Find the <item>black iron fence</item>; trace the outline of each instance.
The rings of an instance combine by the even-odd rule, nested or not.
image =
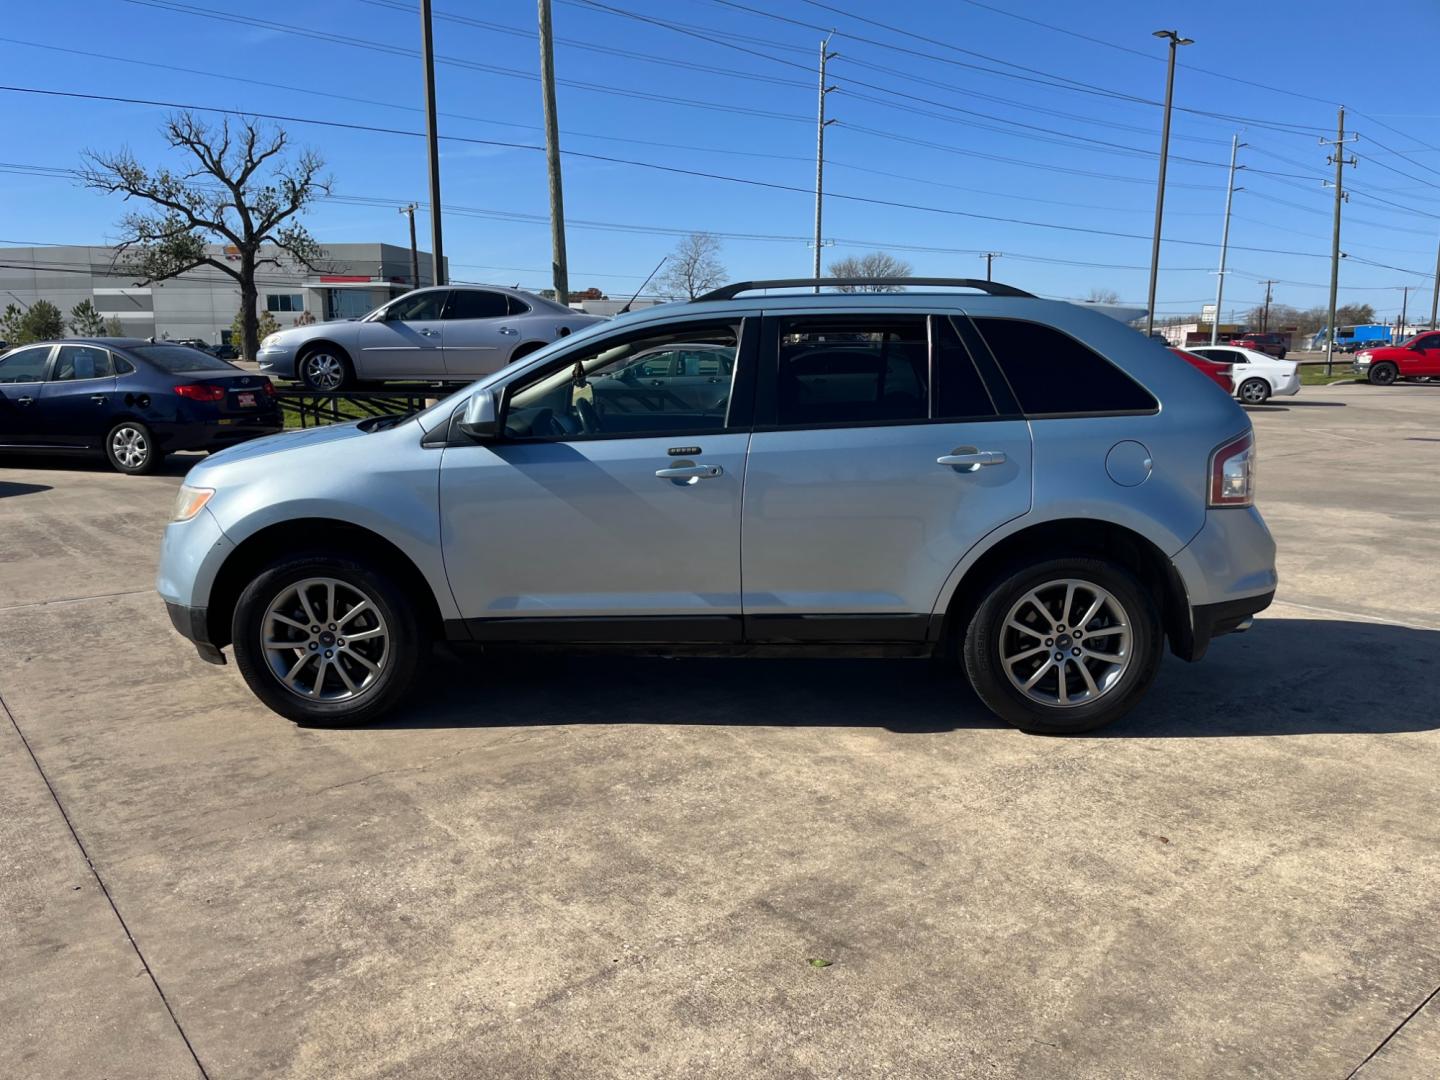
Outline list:
[[[405,414],[423,409],[449,392],[449,388],[429,386],[406,389],[339,391],[316,391],[277,386],[275,396],[286,416],[286,426],[292,426],[291,417],[298,418],[299,427],[319,426],[381,416]]]

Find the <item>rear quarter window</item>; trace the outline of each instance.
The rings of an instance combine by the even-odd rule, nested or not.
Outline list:
[[[1027,320],[977,317],[972,320],[990,349],[1026,415],[1060,415],[1153,412],[1159,405],[1146,389],[1096,351],[1053,327]]]

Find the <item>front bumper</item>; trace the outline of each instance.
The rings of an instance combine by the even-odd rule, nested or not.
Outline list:
[[[258,367],[261,373],[273,377],[288,379],[296,379],[296,351],[290,348],[260,348],[257,354]]]
[[[190,520],[170,523],[164,531],[155,587],[165,603],[175,629],[194,644],[202,658],[212,663],[223,664],[225,659],[209,630],[207,606],[216,574],[234,545],[224,534],[208,506]]]
[[[183,636],[194,644],[201,659],[213,664],[224,665],[228,662],[222,650],[208,640],[208,613],[206,608],[189,607],[166,601],[166,608],[173,626]]]

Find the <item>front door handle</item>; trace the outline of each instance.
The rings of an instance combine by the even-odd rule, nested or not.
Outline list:
[[[433,329],[423,328],[418,331],[421,335],[429,337],[439,336],[439,331]]]
[[[960,471],[975,472],[981,467],[1002,464],[1007,460],[1004,451],[981,451],[974,447],[957,447],[951,454],[939,456],[936,460],[938,464],[955,468]]]
[[[31,396],[22,396],[16,399],[17,405],[27,406],[33,403],[35,399]]]
[[[693,484],[703,479],[717,478],[723,474],[723,467],[716,465],[694,464],[686,464],[656,470],[655,475],[658,478]]]
[[[106,403],[108,396],[101,394],[96,395],[91,395],[92,402],[98,405],[102,405]]]

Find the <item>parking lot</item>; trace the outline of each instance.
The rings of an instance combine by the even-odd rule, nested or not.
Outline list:
[[[0,1076],[731,1077],[1349,1077],[1371,1080],[1432,1075],[1440,1055],[1440,769],[1440,386],[1337,384],[1251,410],[1261,453],[1260,507],[1279,543],[1280,596],[1249,634],[1221,639],[1199,666],[1168,659],[1149,698],[1129,718],[1093,737],[1030,738],[994,721],[957,677],[918,661],[728,661],[593,657],[439,658],[411,709],[376,729],[299,729],[258,705],[233,667],[210,667],[174,632],[151,585],[160,534],[187,462],[176,457],[158,477],[123,477],[89,461],[0,460],[0,832]]]

